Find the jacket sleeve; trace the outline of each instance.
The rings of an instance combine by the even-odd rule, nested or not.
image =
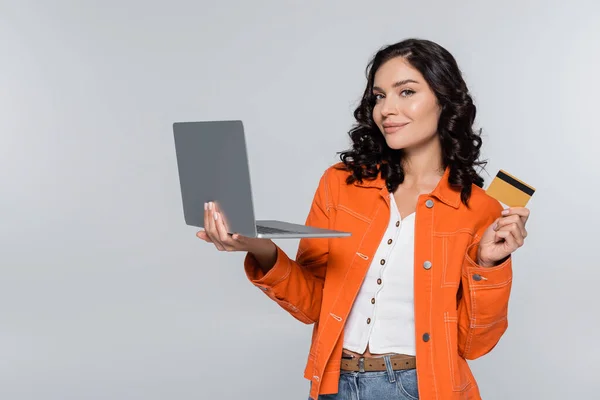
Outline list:
[[[247,254],[244,261],[244,267],[248,279],[268,296],[297,319],[307,324],[312,324],[318,320],[320,312],[324,280],[328,256],[328,238],[301,238],[295,260],[290,259],[277,245],[277,257],[273,268],[264,274],[256,260],[251,253]],[[329,169],[322,176],[312,202],[310,210],[306,220],[306,225],[321,228],[329,228],[331,203],[328,179]]]
[[[463,263],[461,284],[462,286],[461,297],[458,303],[458,351],[463,358],[472,360],[480,357],[491,351],[497,344],[508,327],[507,317],[508,305],[512,282],[512,255],[495,267],[483,267],[477,264],[477,255],[480,238],[489,225],[493,223],[503,209],[499,202],[495,201],[490,209],[490,213],[484,222],[479,228],[473,241],[467,249]]]

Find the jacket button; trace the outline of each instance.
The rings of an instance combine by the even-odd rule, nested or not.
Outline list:
[[[474,274],[472,278],[474,279],[472,280],[479,281],[483,278],[478,274]]]
[[[432,264],[430,261],[425,261],[423,265],[423,268],[427,270],[429,270],[431,268]]]
[[[425,202],[427,203],[425,203],[427,208],[432,208],[434,206],[434,202],[430,199]]]
[[[430,340],[430,336],[429,333],[425,333],[424,335],[423,333],[423,340],[424,342],[428,342]]]

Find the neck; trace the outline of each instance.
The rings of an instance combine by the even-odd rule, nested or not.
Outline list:
[[[436,137],[433,142],[417,148],[405,149],[405,154],[403,162],[403,168],[405,175],[405,182],[412,183],[426,182],[432,180],[438,180],[444,174],[444,170],[441,153],[441,144]]]

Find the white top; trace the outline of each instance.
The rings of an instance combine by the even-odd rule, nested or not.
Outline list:
[[[416,355],[415,344],[414,305],[414,223],[415,213],[409,214],[402,221],[393,194],[390,193],[390,218],[388,227],[377,250],[354,303],[344,329],[344,349],[363,354],[368,344],[370,352],[374,354],[393,353]]]

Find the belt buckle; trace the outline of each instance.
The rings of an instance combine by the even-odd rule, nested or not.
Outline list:
[[[358,361],[359,368],[359,372],[363,373],[365,372],[364,365],[364,357],[360,357]]]

